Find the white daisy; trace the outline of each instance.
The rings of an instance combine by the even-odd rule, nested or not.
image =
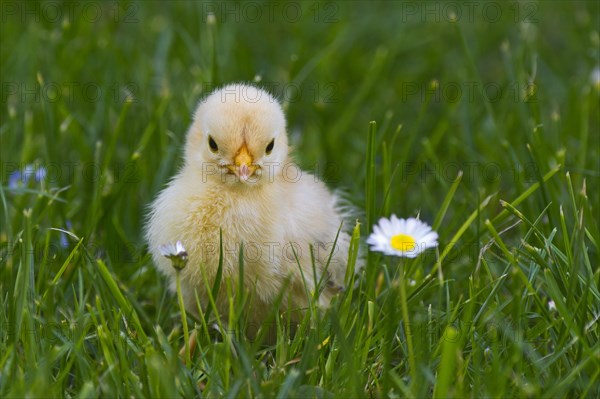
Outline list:
[[[171,260],[172,265],[175,269],[180,270],[184,268],[187,264],[187,260],[188,254],[180,240],[175,243],[176,244],[170,243],[166,244],[159,247],[161,254]]]
[[[371,246],[371,250],[384,253],[384,254],[405,257],[414,258],[426,249],[438,246],[438,234],[427,224],[415,218],[401,219],[392,214],[391,219],[381,218],[378,224],[373,226],[373,232],[366,241]]]

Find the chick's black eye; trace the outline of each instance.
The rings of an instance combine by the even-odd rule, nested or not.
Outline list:
[[[267,145],[266,149],[266,153],[267,155],[271,153],[274,147],[274,139]]]
[[[208,138],[209,146],[212,152],[217,152],[218,150],[218,146],[214,139],[210,136]]]

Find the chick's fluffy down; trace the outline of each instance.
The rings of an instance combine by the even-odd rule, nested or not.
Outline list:
[[[147,230],[147,239],[157,268],[169,278],[171,290],[175,284],[175,271],[168,260],[158,251],[161,245],[180,240],[188,252],[188,266],[181,271],[183,293],[187,310],[197,314],[195,291],[204,309],[208,304],[207,287],[212,288],[218,268],[220,231],[222,232],[223,256],[222,283],[216,305],[222,318],[229,312],[226,282],[231,281],[235,295],[240,275],[240,246],[243,242],[244,287],[251,293],[252,303],[250,319],[259,322],[270,312],[277,297],[285,289],[280,311],[301,309],[307,307],[307,293],[313,295],[316,280],[322,289],[318,304],[326,306],[334,294],[342,288],[346,271],[349,239],[347,222],[342,225],[344,216],[336,197],[314,176],[299,169],[288,156],[285,119],[280,106],[274,98],[264,91],[252,86],[236,84],[216,90],[199,104],[187,135],[184,166],[152,204]],[[313,259],[316,266],[314,276]]]

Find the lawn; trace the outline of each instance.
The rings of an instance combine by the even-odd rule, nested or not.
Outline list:
[[[600,5],[593,1],[435,2],[368,1],[288,2],[5,2],[0,2],[0,158],[0,397],[467,397],[600,398],[600,285],[599,248],[600,106]],[[217,86],[240,81],[253,82],[279,97],[286,111],[289,136],[297,162],[343,194],[360,211],[359,224],[348,226],[366,264],[327,310],[311,306],[293,335],[287,317],[273,317],[274,335],[264,340],[247,338],[244,314],[253,310],[248,303],[237,303],[227,331],[217,333],[210,318],[186,318],[199,343],[189,363],[178,356],[184,344],[183,316],[176,297],[152,264],[142,233],[149,204],[181,165],[185,134],[198,101]],[[369,252],[364,242],[378,219],[393,214],[425,220],[439,233],[439,246],[411,260]]]

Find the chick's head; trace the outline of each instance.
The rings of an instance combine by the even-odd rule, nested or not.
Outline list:
[[[275,98],[265,91],[253,86],[242,84],[231,84],[213,92],[200,103],[194,115],[194,121],[188,133],[185,152],[185,167],[202,175],[202,181],[212,180],[231,185],[250,185],[265,184],[271,182],[284,165],[288,156],[288,144],[286,132],[286,121],[281,107]]]

